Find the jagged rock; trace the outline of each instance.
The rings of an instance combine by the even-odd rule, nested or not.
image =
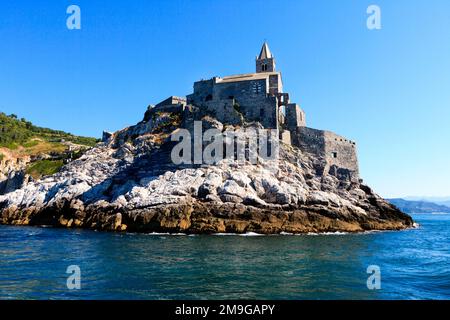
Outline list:
[[[103,131],[102,136],[102,142],[107,143],[108,143],[111,138],[113,134],[113,133],[107,131]]]
[[[23,186],[30,182],[32,180],[31,176],[27,174],[23,171],[10,171],[7,177],[2,181],[0,181],[0,195],[8,193],[21,188]]]
[[[290,146],[281,145],[279,161],[261,161],[255,165],[224,160],[215,165],[187,165],[177,166],[171,163],[170,152],[173,145],[169,137],[175,117],[165,113],[162,120],[152,116],[146,121],[112,134],[107,140],[88,151],[80,158],[64,166],[60,172],[37,181],[32,181],[10,193],[0,196],[0,224],[37,225],[43,224],[64,227],[78,227],[105,230],[140,232],[150,232],[154,231],[199,233],[222,232],[251,232],[268,233],[291,232],[296,233],[342,231],[355,232],[367,230],[393,230],[407,228],[413,225],[412,219],[382,199],[366,186],[351,180],[347,171],[337,167],[326,169],[325,161]],[[210,117],[207,121],[207,127],[225,128],[220,122]]]

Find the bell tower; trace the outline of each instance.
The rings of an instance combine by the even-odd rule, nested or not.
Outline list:
[[[256,59],[256,71],[257,73],[270,72],[274,72],[275,70],[275,60],[271,52],[267,43],[268,42],[264,42],[259,55]]]

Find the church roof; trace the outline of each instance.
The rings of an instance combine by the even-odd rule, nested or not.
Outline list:
[[[264,42],[264,43],[261,49],[258,59],[268,59],[273,58],[272,54],[267,43],[268,42]]]
[[[272,75],[278,75],[281,73],[277,72],[268,72],[264,73],[255,73],[243,74],[228,76],[222,78],[218,77],[214,79],[216,79],[216,83],[220,83],[237,82],[244,81],[257,80],[269,78]]]

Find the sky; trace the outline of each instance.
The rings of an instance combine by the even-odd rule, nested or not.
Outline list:
[[[155,104],[171,95],[183,96],[192,92],[193,81],[212,77],[254,72],[254,59],[266,39],[276,59],[278,70],[282,72],[285,92],[306,111],[308,127],[334,131],[357,142],[361,175],[365,182],[383,197],[424,196],[450,196],[450,0],[370,0],[304,0],[249,1],[227,0],[156,1],[148,0],[109,1],[91,0],[19,0],[0,3],[0,112],[17,114],[41,126],[64,130],[80,135],[100,137],[103,130],[114,131],[141,121],[148,104]],[[369,30],[366,26],[368,5],[377,4],[381,10],[381,30]],[[66,25],[68,5],[77,4],[81,10],[81,30],[69,30]]]

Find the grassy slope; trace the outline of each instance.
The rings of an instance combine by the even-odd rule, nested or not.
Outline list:
[[[48,160],[42,160],[33,163],[27,168],[26,173],[31,175],[34,179],[38,179],[43,176],[51,175],[59,171],[63,165],[63,161],[61,160],[54,160],[56,161]]]
[[[14,115],[7,115],[0,112],[0,161],[7,159],[12,160],[27,156],[36,156],[42,154],[48,154],[55,153],[60,154],[65,152],[68,148],[67,143],[75,144],[85,148],[94,146],[99,140],[94,138],[76,136],[69,133],[36,126],[24,119],[19,119]],[[57,172],[64,163],[60,160],[42,160],[33,163],[27,168],[27,172],[36,178]]]
[[[62,139],[77,144],[88,146],[96,145],[97,139],[93,138],[76,136],[66,132],[39,127],[34,125],[30,122],[23,118],[19,120],[16,116],[12,115],[8,116],[4,113],[0,113],[0,145],[9,149],[15,149],[20,146],[31,147],[36,144],[32,142],[34,137],[49,142],[57,142]]]

